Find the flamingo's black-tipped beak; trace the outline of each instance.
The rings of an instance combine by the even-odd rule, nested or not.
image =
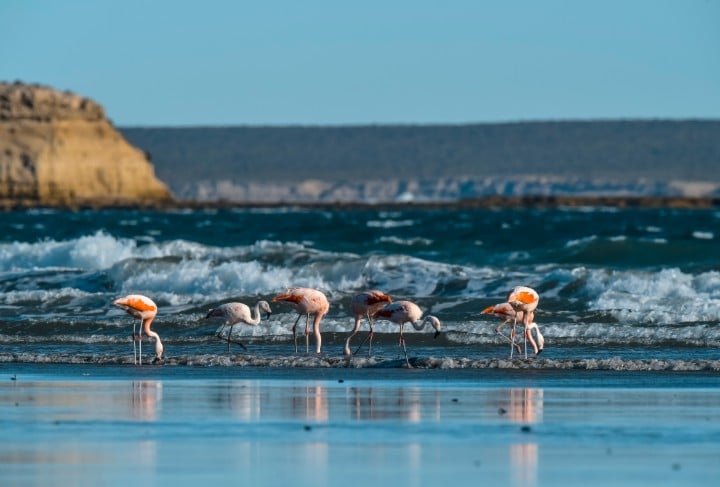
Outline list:
[[[271,312],[266,312],[266,320],[268,320],[270,318],[271,314]]]
[[[540,355],[542,353],[543,349],[539,349],[537,353],[536,352],[536,356]]]
[[[209,309],[207,315],[206,313],[205,319],[209,319],[212,315],[215,310],[213,309]]]
[[[434,335],[434,339],[437,339],[441,333],[440,331],[436,331]]]

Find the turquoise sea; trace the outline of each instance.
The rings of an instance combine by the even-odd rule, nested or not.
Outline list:
[[[153,327],[162,337],[168,364],[235,364],[216,335],[227,331],[203,319],[208,309],[224,302],[268,300],[291,286],[314,287],[326,293],[331,307],[321,326],[324,345],[321,364],[339,357],[353,321],[349,313],[349,298],[360,291],[377,287],[396,299],[410,299],[442,321],[444,332],[436,341],[429,332],[416,332],[407,326],[409,351],[427,367],[486,367],[509,354],[509,346],[493,332],[499,320],[479,312],[487,306],[503,301],[512,286],[531,286],[541,294],[536,320],[546,340],[543,366],[558,368],[594,367],[619,368],[720,369],[720,211],[586,208],[491,210],[322,211],[291,208],[158,212],[130,210],[78,211],[37,210],[3,213],[0,222],[0,361],[126,363],[132,360],[132,318],[109,305],[117,297],[137,292],[151,297],[160,307]],[[249,346],[242,363],[294,357],[291,328],[297,314],[288,307],[274,302],[273,315],[257,327],[236,325],[233,337]],[[378,320],[373,348],[376,361],[398,358],[398,325]]]
[[[0,482],[4,485],[193,485],[207,481],[259,485],[364,485],[369,484],[430,485],[450,481],[463,485],[683,485],[716,482],[720,469],[720,212],[709,210],[583,208],[475,210],[314,210],[291,208],[154,211],[126,210],[81,211],[33,210],[0,214]],[[209,308],[224,302],[268,300],[290,286],[311,286],[327,293],[331,310],[322,322],[323,353],[294,352],[291,328],[297,314],[280,303],[272,303],[274,313],[257,327],[235,325],[232,339],[248,346],[227,348],[224,328],[203,318]],[[404,368],[397,325],[378,320],[372,356],[364,349],[351,359],[342,356],[345,339],[353,324],[348,305],[353,294],[373,287],[414,302],[443,322],[443,334],[405,329],[412,369]],[[541,294],[536,320],[546,340],[542,355],[509,359],[509,345],[493,331],[500,321],[479,311],[499,301],[516,285],[529,285]],[[152,344],[145,338],[143,366],[133,365],[132,318],[109,304],[130,292],[149,295],[160,307],[152,328],[162,336],[166,357],[161,365],[150,365]]]

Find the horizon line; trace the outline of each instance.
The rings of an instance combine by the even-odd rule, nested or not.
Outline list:
[[[254,124],[250,123],[188,124],[117,124],[107,117],[117,128],[134,129],[199,129],[222,128],[276,128],[280,129],[293,128],[417,128],[485,126],[536,124],[594,124],[617,123],[720,123],[720,118],[692,117],[648,117],[586,118],[528,119],[524,120],[461,122],[396,122],[336,123],[263,123]]]

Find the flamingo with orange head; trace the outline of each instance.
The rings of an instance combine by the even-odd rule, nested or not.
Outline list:
[[[531,315],[537,307],[539,302],[539,295],[534,289],[524,286],[517,286],[509,294],[506,300],[511,307],[515,310],[516,314],[513,323],[511,334],[511,351],[510,358],[512,358],[514,349],[514,339],[516,335],[516,327],[519,312],[523,312],[522,321],[525,331],[524,335],[525,339],[525,358],[527,358],[527,334],[531,321]]]
[[[142,332],[155,339],[155,357],[152,363],[156,363],[162,360],[164,348],[158,334],[149,328],[158,311],[157,305],[149,298],[145,296],[136,294],[132,294],[115,300],[112,304],[122,309],[135,318],[141,320],[141,326],[138,334],[135,333],[135,322],[133,322],[133,334],[132,334],[134,349],[134,364],[142,364]],[[139,345],[139,354],[136,345],[136,340]]]
[[[484,314],[492,314],[504,321],[499,326],[495,328],[495,332],[511,343],[518,353],[522,352],[521,347],[513,342],[511,338],[501,332],[502,327],[516,319],[524,321],[524,311],[516,312],[508,302],[504,302],[486,308],[481,312]],[[531,322],[525,330],[526,339],[530,342],[535,354],[538,355],[543,351],[544,345],[544,338],[541,333],[538,326],[534,321],[534,312],[529,312],[529,319]],[[532,335],[533,329],[538,337],[537,344]]]

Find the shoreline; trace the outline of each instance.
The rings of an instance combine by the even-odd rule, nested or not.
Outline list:
[[[163,201],[131,201],[123,200],[60,202],[56,204],[27,200],[0,200],[0,210],[5,212],[35,209],[69,210],[73,211],[114,209],[121,210],[152,210],[161,211],[184,210],[204,210],[273,208],[293,208],[313,210],[450,210],[485,209],[538,209],[594,207],[653,209],[663,208],[672,209],[713,209],[720,208],[720,196],[702,197],[662,196],[600,196],[552,195],[529,195],[527,196],[492,196],[446,201],[374,202],[346,201],[323,202],[293,201],[262,202],[194,201],[183,200]]]

